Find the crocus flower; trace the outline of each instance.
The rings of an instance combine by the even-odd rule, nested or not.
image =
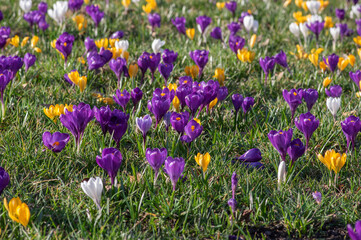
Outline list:
[[[242,11],[241,16],[238,20],[240,23],[241,24],[243,25],[244,24],[243,21],[246,16],[250,16],[251,14],[249,12],[245,11],[246,12],[243,12]]]
[[[327,107],[333,116],[334,120],[335,122],[336,120],[336,118],[337,112],[341,105],[341,98],[339,97],[328,97],[326,103]]]
[[[3,70],[1,71],[0,72],[0,97],[2,108],[2,119],[6,118],[5,117],[5,109],[4,96],[4,92],[6,87],[12,79],[12,75],[11,71],[7,70]]]
[[[275,67],[276,59],[275,61],[274,57],[270,57],[266,56],[264,59],[262,58],[259,59],[259,63],[264,72],[265,76],[265,85],[267,84],[267,80],[268,76],[274,68]]]
[[[173,63],[177,60],[178,54],[179,53],[169,50],[170,49],[165,49],[162,54],[162,58],[164,63],[167,64],[175,64]]]
[[[148,102],[150,108],[151,106],[151,112],[155,115],[156,119],[156,124],[155,128],[159,124],[161,120],[168,110],[169,110],[171,101],[172,101],[174,96],[172,98],[168,92],[168,94],[163,92],[162,93],[158,95],[153,93],[153,97],[151,101]],[[156,88],[155,92],[160,90],[161,89],[157,90]]]
[[[29,208],[27,204],[21,201],[19,197],[15,198],[12,198],[8,204],[6,197],[5,199],[4,197],[4,205],[6,209],[8,212],[9,216],[12,220],[21,224],[25,227],[27,227],[28,224],[31,216]]]
[[[185,111],[180,113],[174,112],[172,113],[170,118],[170,122],[174,130],[176,130],[179,134],[183,134],[184,133],[184,129],[188,122],[189,118],[189,112]]]
[[[349,74],[350,78],[353,80],[356,85],[359,91],[360,89],[361,91],[360,79],[361,81],[361,71],[359,70],[358,70],[355,72],[350,71]]]
[[[0,49],[4,48],[6,44],[8,39],[9,39],[10,35],[11,32],[10,27],[1,27],[0,30]]]
[[[203,50],[194,50],[189,53],[191,58],[199,68],[199,73],[198,77],[201,78],[205,66],[208,62],[208,59],[209,51]]]
[[[97,177],[96,178],[92,178],[84,180],[81,183],[81,187],[82,189],[85,193],[88,196],[92,199],[100,211],[101,209],[101,204],[100,206],[102,192],[103,190],[103,184],[101,178]]]
[[[300,29],[297,23],[294,22],[289,25],[289,29],[292,34],[299,39],[300,35]]]
[[[58,39],[56,41],[56,49],[64,56],[65,62],[66,64],[67,62],[68,57],[71,53],[74,40],[74,36],[69,34],[66,32],[64,32],[64,33],[60,35]]]
[[[168,175],[169,176],[173,186],[173,191],[175,191],[177,182],[181,175],[184,170],[185,164],[185,162],[183,158],[176,158],[168,157],[165,161],[165,168]]]
[[[161,167],[165,162],[167,158],[167,153],[168,155],[167,149],[165,148],[160,149],[156,148],[153,149],[147,148],[145,155],[148,162],[153,169],[155,173],[154,183],[155,185],[159,172],[159,170]]]
[[[304,135],[306,139],[306,150],[308,149],[309,141],[314,131],[318,128],[319,124],[319,120],[314,117],[310,112],[306,112],[308,113],[301,114],[298,119],[297,117],[295,120],[295,124],[299,131],[301,131]]]
[[[242,103],[242,108],[244,113],[246,114],[254,104],[254,98],[252,97],[248,97],[244,98],[244,99]]]
[[[109,176],[111,179],[111,184],[114,185],[115,181],[114,181],[119,170],[120,166],[122,162],[122,156],[120,152],[120,151],[114,148],[104,148],[102,152],[102,156],[96,156],[96,161],[99,166],[103,169],[107,171]]]
[[[240,94],[233,94],[232,97],[232,102],[234,106],[235,110],[235,114],[236,116],[238,112],[243,103],[244,99],[242,95]]]
[[[276,63],[281,66],[285,68],[287,68],[287,69],[291,74],[291,72],[288,65],[287,60],[287,56],[284,51],[281,50],[278,54],[276,54],[274,58]]]
[[[210,33],[210,35],[213,39],[220,40],[223,42],[222,33],[222,31],[220,27],[215,27]]]
[[[316,41],[318,42],[320,32],[323,30],[325,23],[320,16],[316,15],[312,15],[306,24],[307,28],[314,33],[316,37]]]
[[[196,18],[196,22],[198,26],[199,31],[203,34],[202,35],[206,32],[208,26],[212,23],[212,19],[209,17],[205,15],[204,16],[200,16]]]
[[[118,149],[120,145],[120,141],[122,137],[125,133],[127,129],[128,125],[129,115],[119,110],[115,109],[112,113],[109,121],[108,130],[111,135],[112,135],[113,139],[116,143],[117,145],[117,147]]]
[[[165,81],[165,86],[167,86],[167,82],[170,75],[173,70],[173,64],[162,64],[162,63],[158,65],[158,70],[164,79]]]
[[[344,165],[345,164],[347,155],[344,152],[342,155],[339,153],[337,153],[333,150],[327,150],[324,156],[323,156],[320,154],[318,154],[318,158],[330,171],[333,170],[337,176],[338,173]]]
[[[69,9],[73,11],[77,11],[80,10],[84,2],[84,0],[68,0],[68,5]]]
[[[286,182],[286,165],[285,161],[281,161],[278,168],[278,189],[280,189],[282,184]]]
[[[305,2],[308,10],[312,13],[310,14],[317,15],[319,10],[321,6],[320,2],[315,0],[310,0]]]
[[[349,28],[348,27],[347,23],[341,24],[342,23],[338,23],[337,25],[336,23],[336,27],[340,29],[340,32],[341,42],[345,36],[351,36],[353,34],[353,30]]]
[[[228,30],[229,28],[230,34],[231,35],[235,35],[241,28],[240,24],[236,22],[231,22],[231,23],[227,25]]]
[[[328,56],[328,57],[326,60],[323,56],[323,60],[324,62],[331,72],[334,72],[337,68],[339,60],[339,56],[334,53],[332,55]]]
[[[115,32],[108,38],[113,39],[119,39],[123,38],[124,34],[124,32],[120,30]]]
[[[94,40],[89,37],[85,37],[87,38],[84,41],[84,43],[87,53],[94,51],[97,51],[97,47]]]
[[[118,87],[119,89],[121,85],[120,81],[122,73],[124,76],[129,77],[127,66],[127,63],[125,59],[120,57],[118,57],[118,58],[110,60],[109,65],[110,69],[116,74],[118,81]]]
[[[54,152],[61,152],[64,148],[68,142],[70,138],[69,134],[65,133],[56,132],[53,134],[52,134],[49,132],[44,132],[42,137],[44,145],[50,150]]]
[[[96,106],[93,109],[94,115],[96,119],[100,125],[102,130],[103,135],[105,136],[108,130],[108,126],[112,111],[111,110],[108,105],[107,107],[102,106],[99,110]]]
[[[179,100],[181,105],[181,109],[184,110],[182,109],[186,106],[186,102],[185,100],[186,96],[187,96],[192,93],[192,86],[191,88],[190,84],[184,83],[183,84],[179,84],[181,85],[176,89],[176,95],[178,99]],[[179,80],[180,83],[181,81],[182,76]],[[201,101],[199,105],[197,108],[197,110],[201,103]],[[184,81],[188,81],[190,80],[186,80]],[[188,102],[191,103],[191,101]],[[192,82],[191,80],[190,82]]]
[[[72,133],[75,139],[75,142],[77,146],[78,152],[80,151],[80,146],[82,138],[84,134],[85,129],[88,123],[92,120],[94,116],[94,112],[92,110],[89,105],[81,102],[76,106],[75,104],[73,107],[73,111],[71,112],[66,109],[64,114],[60,115],[60,120],[63,125]]]
[[[143,84],[144,78],[144,76],[146,72],[149,67],[150,63],[150,54],[148,52],[144,52],[138,59],[137,64],[138,62],[138,65],[142,72],[141,83],[142,84]]]
[[[318,91],[314,89],[304,89],[301,91],[299,91],[299,95],[300,93],[302,97],[305,102],[306,102],[309,113],[310,112],[313,106],[316,102],[318,98]]]
[[[236,210],[237,206],[237,202],[235,198],[230,198],[227,203],[231,208],[232,209],[232,213],[234,214]],[[232,216],[233,218],[233,215]]]
[[[230,49],[235,53],[237,54],[238,50],[240,50],[244,47],[245,43],[245,39],[244,39],[241,37],[237,35],[231,35],[228,42],[229,44]]]
[[[297,139],[292,140],[287,150],[287,152],[292,162],[293,163],[305,153],[305,149],[306,149],[301,140],[297,138]]]
[[[6,172],[4,168],[0,167],[0,195],[6,187],[7,187],[10,182],[10,178],[8,173]]]
[[[290,130],[284,131],[283,130],[277,131],[273,130],[269,132],[268,137],[272,144],[280,154],[281,156],[282,161],[285,161],[288,147],[290,146],[290,143],[292,138],[293,132],[292,128],[288,129]]]
[[[186,23],[186,19],[183,17],[176,17],[176,18],[171,20],[173,25],[176,27],[179,33],[185,35],[186,33],[186,29],[185,25]]]
[[[335,86],[331,86],[328,90],[326,87],[325,92],[328,97],[339,98],[342,94],[342,87],[338,85],[333,85]]]
[[[161,24],[161,18],[159,14],[157,13],[153,13],[148,14],[148,20],[150,24],[152,26],[152,30],[153,32],[156,27],[160,28]]]
[[[211,157],[209,153],[208,152],[203,155],[204,154],[199,153],[195,156],[195,160],[200,167],[202,167],[203,173],[205,173],[206,172],[211,159]]]
[[[94,51],[90,52],[87,57],[87,62],[90,70],[98,69],[102,67],[108,62],[112,59],[112,52],[108,50],[104,50],[103,47],[98,54],[96,51]]]
[[[248,33],[250,33],[251,29],[253,32],[257,32],[259,24],[257,20],[256,21],[252,15],[248,15],[243,18],[243,23],[245,28]]]
[[[104,16],[104,12],[100,11],[99,6],[93,5],[89,5],[91,6],[86,6],[85,11],[86,9],[87,14],[91,17],[95,24],[95,25],[97,29],[98,25]]]
[[[225,6],[231,13],[232,11],[232,13],[234,16],[237,8],[237,2],[235,1],[228,1],[230,2],[226,2]]]
[[[20,0],[19,3],[20,8],[26,13],[30,11],[32,6],[32,0]]]
[[[153,53],[149,55],[149,63],[148,61],[149,65],[148,66],[150,71],[151,71],[152,78],[152,82],[154,82],[154,77],[155,71],[156,71],[161,60],[161,56],[160,53],[154,54],[156,53]]]
[[[143,145],[145,149],[146,137],[147,133],[150,129],[152,124],[152,118],[148,114],[143,117],[138,118],[137,116],[136,119],[136,124],[138,128],[142,133],[143,141]]]
[[[349,223],[347,226],[348,233],[349,237],[353,240],[360,240],[361,238],[361,221],[356,221],[355,226],[355,232],[353,228]]]
[[[291,118],[293,123],[293,121],[295,112],[297,108],[302,102],[302,97],[298,90],[294,89],[292,89],[289,91],[288,92],[285,88],[283,91],[283,96],[285,100],[288,104],[290,108],[291,112]]]
[[[202,103],[204,99],[204,96],[199,93],[195,92],[193,92],[185,97],[185,102],[188,107],[191,111],[192,117],[196,116],[195,115],[195,114]]]
[[[47,10],[48,14],[52,19],[58,23],[58,25],[61,25],[65,19],[65,15],[68,9],[68,1],[58,1],[53,4],[53,9],[49,9]]]
[[[28,53],[27,52],[24,56],[25,71],[27,72],[29,68],[35,64],[36,60],[36,56],[32,54]]]
[[[342,130],[346,138],[347,142],[347,147],[351,146],[350,145],[350,142],[352,145],[352,150],[354,149],[356,137],[358,133],[361,129],[361,122],[359,118],[355,116],[351,115],[342,122],[341,123]]]
[[[224,87],[220,87],[217,94],[217,98],[219,102],[221,102],[226,99],[226,98],[228,95],[228,91],[227,87],[223,86]]]
[[[136,106],[141,99],[142,99],[143,95],[143,93],[141,89],[137,87],[138,88],[134,88],[131,92],[131,97],[134,107],[133,112],[135,112],[135,110]]]
[[[201,126],[198,122],[193,119],[194,120],[189,121],[187,125],[185,126],[184,130],[186,135],[182,136],[181,139],[181,140],[186,142],[189,143],[193,141],[201,134],[203,130],[203,126]]]
[[[262,160],[262,156],[261,152],[258,148],[254,148],[245,152],[245,153],[236,159],[240,160],[242,162],[257,162],[261,160]]]
[[[315,200],[317,204],[321,204],[322,198],[322,194],[319,192],[316,191],[312,193],[312,196]]]

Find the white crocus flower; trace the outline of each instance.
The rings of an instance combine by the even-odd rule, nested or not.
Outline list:
[[[165,45],[165,41],[163,41],[159,39],[155,39],[152,43],[152,48],[154,53],[156,54],[162,51],[161,47],[164,45]]]
[[[282,182],[283,184],[286,180],[286,165],[285,161],[281,161],[280,165],[279,163],[278,172],[278,189],[280,189]]]
[[[334,28],[330,28],[330,33],[333,38],[334,41],[337,41],[340,35],[340,28],[338,27],[332,27]]]
[[[333,116],[334,118],[335,121],[336,119],[336,115],[341,105],[341,98],[339,97],[328,97],[326,103],[327,107]]]
[[[306,5],[308,9],[311,13],[312,14],[317,14],[321,6],[320,2],[315,0],[311,1],[307,1],[306,4]]]
[[[251,32],[249,31],[253,28],[254,22],[254,17],[251,15],[247,16],[245,16],[243,20],[243,22],[244,26],[247,31],[247,32]]]
[[[102,180],[98,177],[94,178],[90,178],[88,181],[84,181],[81,183],[81,187],[85,193],[87,195],[92,199],[100,211],[101,209],[100,203],[101,201],[101,197],[103,189],[103,185]]]
[[[259,23],[257,20],[254,20],[252,28],[253,33],[256,33],[258,31]]]
[[[306,25],[306,23],[300,23],[299,27],[302,34],[305,39],[307,38],[309,31],[309,30]]]
[[[115,44],[116,49],[122,49],[122,51],[127,51],[128,47],[129,49],[129,44],[128,40],[119,40],[121,41],[116,41]]]
[[[62,24],[62,23],[65,19],[65,15],[68,9],[68,1],[57,1],[57,2],[53,4],[53,9],[48,9],[48,15],[60,25]]]
[[[299,38],[300,36],[300,29],[297,23],[294,22],[290,24],[289,27],[290,32],[296,37]]]
[[[31,10],[32,4],[32,0],[20,0],[19,3],[21,9],[26,13],[27,13]]]
[[[356,19],[360,18],[360,12],[359,10],[361,6],[360,4],[357,4],[351,7],[350,16],[352,18],[356,18]]]

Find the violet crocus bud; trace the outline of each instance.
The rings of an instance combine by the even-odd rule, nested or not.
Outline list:
[[[133,113],[135,112],[136,106],[141,99],[142,99],[143,95],[143,93],[141,89],[137,87],[138,88],[134,88],[131,92],[131,97],[133,104],[134,108],[133,109]]]
[[[57,152],[61,152],[64,148],[68,142],[70,138],[69,134],[65,133],[56,132],[52,134],[49,132],[44,132],[42,136],[42,139],[45,146],[50,150],[56,153]]]
[[[244,99],[242,103],[242,108],[244,113],[246,114],[254,104],[254,98],[252,97],[248,97],[244,98]]]
[[[176,18],[171,20],[173,25],[175,26],[180,34],[186,35],[186,29],[185,25],[186,23],[186,19],[183,17],[176,17]]]
[[[209,51],[205,50],[194,50],[189,53],[191,58],[199,68],[199,70],[198,77],[201,78],[204,68],[208,62]]]
[[[183,158],[176,158],[168,157],[165,161],[165,168],[168,175],[169,176],[173,186],[173,191],[175,191],[177,182],[184,170],[185,164],[185,162]]]
[[[162,63],[158,65],[158,70],[163,78],[164,78],[165,82],[165,86],[169,85],[167,83],[167,82],[170,75],[173,70],[173,64],[162,64]]]
[[[285,88],[283,91],[283,96],[285,100],[288,104],[290,108],[291,112],[291,121],[293,124],[294,115],[298,107],[302,102],[302,97],[296,89],[292,89],[289,91],[288,92]]]
[[[309,113],[310,112],[313,106],[316,102],[318,98],[318,91],[314,89],[299,89],[298,91],[299,93],[302,97],[305,102],[306,102]]]
[[[220,27],[215,27],[210,33],[210,35],[213,39],[220,40],[223,42],[222,33],[222,31]]]
[[[99,6],[93,5],[89,5],[91,6],[86,6],[86,10],[87,14],[91,17],[95,24],[96,29],[97,28],[100,22],[104,16],[104,12],[100,11]]]
[[[286,160],[287,150],[290,145],[291,139],[292,139],[293,131],[291,127],[289,130],[285,131],[282,130],[278,131],[273,130],[268,133],[268,137],[270,141],[276,150],[280,153],[282,161],[284,161]]]
[[[267,83],[268,75],[270,75],[273,70],[275,66],[276,61],[274,57],[270,57],[266,56],[264,59],[262,58],[259,59],[259,63],[264,72],[265,76],[265,86]]]
[[[168,155],[167,149],[165,148],[160,149],[156,148],[153,149],[147,148],[145,155],[148,162],[155,172],[154,183],[155,184],[158,177],[159,171],[159,170],[161,167],[165,162],[167,158],[167,153]]]
[[[128,125],[129,115],[119,110],[115,109],[112,113],[109,121],[108,130],[110,134],[111,136],[112,134],[113,139],[116,143],[117,144],[117,148],[119,148],[120,144],[120,141],[122,137],[125,133],[127,129]]]
[[[345,16],[346,13],[344,9],[342,9],[336,8],[335,11],[335,13],[337,17],[340,21],[344,20]]]
[[[149,13],[148,16],[148,20],[152,28],[152,30],[153,32],[156,27],[160,28],[161,24],[161,18],[159,14],[157,13]]]
[[[361,122],[359,118],[355,116],[351,115],[342,122],[341,123],[342,130],[346,138],[347,142],[347,146],[349,149],[350,145],[351,144],[352,144],[352,148],[350,149],[354,150],[355,143],[357,134],[361,129]]]
[[[328,97],[339,98],[342,94],[342,87],[338,85],[335,85],[331,86],[328,90],[326,87],[325,92]]]
[[[254,148],[249,150],[239,157],[236,159],[238,159],[243,162],[260,162],[258,161],[262,160],[262,156],[261,152],[258,148]]]
[[[29,68],[35,64],[36,60],[36,56],[30,53],[26,53],[24,56],[25,72],[27,72]]]
[[[198,28],[202,35],[205,33],[208,27],[212,22],[212,19],[209,17],[205,15],[204,16],[200,16],[196,18],[196,21]]]
[[[339,60],[339,56],[334,53],[333,54],[327,57],[327,59],[323,57],[323,60],[324,62],[331,72],[334,72],[337,68]]]
[[[225,6],[234,16],[237,8],[237,2],[235,1],[229,1],[225,3]]]
[[[119,170],[120,166],[122,162],[122,156],[119,150],[114,148],[104,148],[102,152],[102,156],[96,156],[96,161],[99,166],[103,169],[107,171],[109,176],[111,179],[111,184],[114,185],[116,176]]]
[[[129,101],[131,97],[131,96],[127,90],[125,88],[122,92],[118,89],[117,88],[116,93],[113,97],[114,101],[123,108],[123,111],[126,112],[126,108],[127,104]]]
[[[236,116],[238,112],[243,103],[244,99],[242,95],[240,94],[233,94],[232,97],[232,102],[234,106],[236,114],[235,112],[235,114]]]
[[[42,3],[41,1],[38,5],[38,10],[43,13],[46,14],[47,12],[48,7],[47,3],[42,1]]]
[[[103,105],[99,110],[96,106],[93,109],[94,115],[97,121],[100,125],[102,130],[103,135],[105,136],[108,130],[108,126],[110,119],[112,111],[111,110],[109,106],[104,107]]]
[[[322,200],[322,194],[319,192],[316,191],[312,193],[312,196],[315,200],[317,204],[321,204]]]
[[[4,168],[0,167],[0,195],[6,187],[7,187],[10,182],[10,178],[8,173],[6,172]]]
[[[239,23],[235,22],[231,22],[231,23],[227,25],[228,30],[230,31],[230,35],[233,35],[237,34],[238,31],[241,30],[241,25]]]
[[[306,139],[306,150],[307,150],[309,145],[309,141],[312,135],[319,125],[319,120],[315,118],[316,117],[309,112],[306,113],[302,114],[299,116],[300,117],[295,119],[295,124],[298,130],[302,132],[304,135]]]
[[[297,138],[292,141],[291,141],[290,145],[287,150],[287,152],[292,162],[292,164],[299,158],[304,154],[306,149],[301,140]]]

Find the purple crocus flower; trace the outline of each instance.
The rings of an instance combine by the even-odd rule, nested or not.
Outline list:
[[[0,98],[1,102],[2,118],[3,120],[5,117],[5,111],[4,96],[4,92],[6,87],[12,79],[12,75],[13,75],[11,71],[9,70],[1,70],[0,73]]]
[[[293,123],[293,121],[295,112],[297,108],[302,102],[302,97],[298,90],[294,89],[292,89],[289,91],[288,92],[285,88],[283,91],[283,96],[285,100],[288,104],[290,108],[291,112],[291,118]]]
[[[235,198],[230,198],[227,203],[231,208],[232,210],[233,215],[237,207],[237,202]]]
[[[170,118],[170,122],[174,130],[176,130],[179,134],[183,134],[184,133],[184,129],[188,122],[189,118],[189,112],[185,111],[180,113],[174,112],[172,113]]]
[[[168,64],[172,64],[177,60],[178,54],[177,52],[172,51],[168,49],[165,49],[162,54],[162,58],[164,63]]]
[[[262,156],[261,152],[258,148],[254,148],[245,152],[244,154],[237,158],[239,160],[243,162],[260,162],[258,161],[262,160]]]
[[[138,62],[138,66],[141,70],[142,74],[141,80],[141,84],[143,84],[144,78],[144,76],[146,72],[149,67],[151,59],[150,61],[150,54],[147,52],[143,52],[143,53],[138,59],[137,64]]]
[[[305,102],[306,102],[309,113],[310,112],[313,106],[316,102],[318,98],[318,91],[310,88],[311,89],[301,89],[300,88],[299,93],[302,97]]]
[[[96,51],[94,51],[90,52],[87,57],[87,62],[90,70],[98,69],[102,67],[109,61],[112,59],[112,52],[108,50],[104,50],[103,47],[98,54]]]
[[[28,22],[30,26],[30,28],[35,24],[37,24],[43,16],[44,14],[41,12],[37,10],[33,11],[25,13],[24,12],[24,17],[23,15],[24,20]]]
[[[202,103],[204,99],[204,96],[197,92],[192,92],[194,93],[188,94],[185,98],[185,102],[188,107],[191,111],[192,117],[196,116],[195,115],[195,114]]]
[[[355,226],[355,232],[353,228],[349,223],[347,226],[348,233],[350,238],[353,240],[360,240],[361,238],[361,221],[356,221]]]
[[[209,51],[205,50],[193,50],[195,51],[190,51],[190,53],[189,53],[191,58],[199,68],[199,76],[197,77],[201,78],[205,66],[208,62],[208,59]]]
[[[143,95],[143,93],[141,89],[137,87],[138,88],[134,88],[131,92],[131,98],[133,103],[134,109],[133,107],[133,112],[135,112],[136,106],[141,99],[142,99]]]
[[[3,19],[3,14],[1,10],[0,11],[0,23]]]
[[[118,149],[120,145],[120,141],[122,137],[125,133],[127,129],[128,125],[128,123],[129,115],[119,110],[115,109],[112,113],[109,121],[108,130],[111,136],[112,135],[113,136],[113,140],[116,142],[117,146]]]
[[[342,122],[341,123],[342,130],[346,138],[347,142],[347,147],[349,148],[350,146],[350,142],[352,145],[352,150],[354,149],[356,137],[358,133],[361,129],[361,122],[359,118],[352,115],[351,115]]]
[[[68,8],[73,11],[77,11],[80,10],[84,2],[84,0],[68,0]],[[90,15],[89,12],[88,14]]]
[[[324,26],[324,23],[326,22],[317,20],[309,23],[306,23],[306,27],[315,34],[316,38],[317,43],[318,41],[320,32],[323,30]]]
[[[223,42],[222,33],[222,31],[220,27],[215,27],[210,33],[210,35],[213,39],[220,40]]]
[[[84,39],[84,43],[87,53],[94,51],[97,51],[97,47],[94,41],[94,40],[89,37],[86,37],[85,41]]]
[[[54,152],[61,152],[64,148],[68,142],[70,138],[69,134],[65,133],[56,132],[52,134],[49,132],[44,132],[42,136],[42,139],[45,146],[50,150]]]
[[[152,27],[152,30],[153,32],[156,27],[160,28],[161,24],[161,18],[159,14],[157,13],[149,13],[148,16],[148,20],[149,22]]]
[[[190,76],[183,76],[179,78],[179,86],[183,85],[184,84],[188,85],[188,86],[192,87],[193,81],[192,77]]]
[[[355,22],[357,26],[357,31],[358,35],[361,35],[361,19],[356,19]]]
[[[138,128],[142,133],[143,139],[143,148],[145,148],[146,139],[146,135],[149,130],[150,130],[152,123],[152,118],[148,114],[143,117],[140,118],[136,117],[136,124]]]
[[[345,16],[345,10],[343,9],[336,8],[335,11],[335,13],[337,17],[340,21],[344,20]]]
[[[148,108],[150,108],[152,113],[155,115],[156,119],[156,124],[155,128],[159,124],[164,115],[166,114],[170,107],[170,104],[174,96],[172,98],[169,92],[168,94],[164,92],[163,92],[160,94],[156,93],[162,90],[158,89],[156,89],[153,94],[153,96],[152,100],[148,102]]]
[[[186,135],[182,136],[181,139],[181,140],[186,142],[189,143],[193,141],[201,134],[203,130],[203,126],[202,126],[196,121],[192,119],[192,120],[188,122],[184,129]]]
[[[102,130],[103,135],[105,136],[108,130],[108,126],[112,111],[111,110],[108,105],[107,107],[102,106],[99,110],[96,106],[93,109],[94,115],[96,119],[100,125]]]
[[[266,56],[264,59],[262,58],[259,59],[259,63],[264,72],[265,76],[265,86],[267,83],[267,79],[269,74],[271,74],[271,71],[274,69],[276,61],[274,57],[270,57]]]
[[[67,62],[68,56],[71,54],[74,40],[74,36],[66,32],[62,33],[57,40],[55,45],[57,50],[64,56],[65,62],[66,64]]]
[[[118,57],[118,58],[110,60],[109,65],[110,69],[116,74],[118,81],[118,88],[120,88],[121,84],[121,75],[124,74],[124,76],[129,77],[128,71],[127,64],[126,60],[124,58]]]
[[[190,85],[186,83],[182,83],[176,90],[176,95],[179,99],[181,106],[182,111],[183,109],[186,105],[186,101],[185,100],[186,96],[187,96],[192,93],[192,89]],[[199,105],[197,108],[198,109]]]
[[[287,153],[287,150],[290,145],[293,133],[293,131],[291,127],[288,131],[282,131],[284,130],[277,131],[273,130],[269,132],[268,137],[272,144],[280,154],[281,156],[282,161],[285,161]]]
[[[24,56],[25,72],[27,72],[29,68],[35,64],[36,60],[36,56],[30,53],[26,53]]]
[[[221,87],[218,89],[217,98],[219,102],[221,102],[226,99],[226,98],[228,95],[228,91],[227,87],[223,86],[224,87]]]
[[[230,2],[226,2],[225,6],[231,13],[232,11],[232,13],[234,16],[237,8],[237,2],[235,1],[228,1]]]
[[[228,27],[228,28],[230,32],[230,35],[235,35],[241,28],[240,24],[236,22],[232,22],[226,26]]]
[[[230,49],[236,54],[237,54],[238,50],[240,50],[244,47],[245,43],[245,39],[237,35],[231,35],[228,42],[229,44]]]
[[[74,111],[70,112],[66,109],[64,114],[60,115],[60,120],[63,125],[73,134],[77,146],[78,152],[79,154],[81,141],[84,134],[85,129],[87,125],[94,117],[94,113],[88,104],[82,102],[77,105],[73,105],[73,110]]]
[[[131,97],[130,93],[125,89],[121,92],[118,88],[116,91],[116,95],[113,96],[114,101],[123,108],[123,111],[126,112],[126,106],[129,101]]]
[[[319,192],[316,191],[312,193],[312,197],[313,197],[317,204],[321,204],[322,198],[322,194]]]
[[[242,108],[244,113],[246,114],[249,110],[254,104],[254,98],[252,97],[248,97],[244,98],[244,99],[242,103]]]
[[[361,90],[360,82],[361,78],[361,71],[359,70],[358,70],[355,72],[350,71],[349,74],[350,77],[354,82],[359,90]]]
[[[205,15],[204,16],[200,16],[196,18],[196,23],[197,23],[200,30],[202,34],[202,36],[205,32],[208,26],[212,23],[212,19],[209,17]]]
[[[173,186],[173,191],[175,191],[177,182],[184,170],[185,164],[185,162],[183,158],[176,158],[168,157],[165,161],[165,168],[168,175],[169,176]]]
[[[340,30],[340,37],[342,41],[343,37],[347,36],[351,36],[353,34],[353,30],[349,28],[348,27],[347,23],[341,24],[342,23],[338,23],[337,25],[336,23],[336,28],[337,26]]]
[[[233,198],[229,199],[228,204],[231,208],[234,215],[237,205],[237,203],[235,197],[236,189],[238,184],[238,180],[236,172],[233,172],[231,180],[232,192],[232,197]]]
[[[159,170],[161,167],[165,162],[167,158],[168,153],[166,148],[158,149],[160,148],[155,148],[153,149],[147,148],[145,155],[148,162],[155,172],[154,183],[155,185],[159,172]]]
[[[217,81],[210,80],[206,83],[202,81],[200,84],[200,87],[199,92],[201,92],[204,98],[203,97],[203,101],[200,107],[200,111],[198,113],[197,118],[198,116],[205,106],[207,106],[207,114],[209,110],[209,106],[210,102],[214,100],[217,96],[219,85],[218,81]]]
[[[176,18],[171,20],[173,25],[176,27],[179,33],[185,35],[186,33],[186,29],[185,25],[186,23],[186,19],[183,17],[176,17]]]
[[[153,53],[149,55],[149,64],[148,66],[151,72],[152,78],[152,82],[154,82],[154,77],[155,71],[156,71],[161,60],[161,55],[160,53],[154,54],[156,53]]]
[[[281,66],[285,68],[287,68],[287,69],[291,74],[291,72],[288,65],[287,60],[287,56],[283,50],[282,49],[279,53],[274,56],[275,60],[276,63]]]
[[[162,63],[158,65],[158,70],[163,78],[164,78],[165,82],[165,86],[167,86],[167,82],[170,75],[173,70],[173,64],[165,64],[167,63],[163,64]]]
[[[39,21],[38,26],[42,31],[44,31],[48,29],[49,25],[46,21],[45,18],[45,14],[44,17]]]
[[[124,35],[124,32],[120,30],[115,32],[108,38],[113,39],[122,39]]]
[[[98,25],[104,16],[104,12],[100,11],[99,6],[93,5],[89,5],[91,6],[86,6],[85,11],[86,9],[87,14],[91,17],[95,24],[95,25],[97,29]]]
[[[295,120],[295,124],[299,131],[301,131],[304,135],[306,139],[306,150],[308,149],[309,141],[314,131],[318,128],[319,124],[319,120],[315,118],[316,117],[309,112],[302,114],[297,118]]]
[[[342,87],[338,85],[335,85],[331,86],[328,90],[326,87],[325,92],[328,97],[330,97],[337,98],[341,96],[342,92]]]
[[[120,166],[122,162],[122,156],[119,150],[114,148],[104,148],[102,152],[102,156],[96,156],[96,161],[99,166],[103,169],[107,171],[109,176],[111,179],[111,184],[114,185],[116,176],[119,170]]]
[[[244,99],[242,95],[240,94],[233,94],[232,97],[232,102],[234,106],[236,114],[235,112],[235,114],[236,116],[238,112],[243,103]]]
[[[8,173],[6,172],[4,168],[0,167],[0,195],[6,187],[7,187],[10,182],[10,178]]]
[[[299,138],[292,140],[287,150],[287,152],[292,162],[292,164],[305,153],[305,149],[306,149],[302,142]]]
[[[10,28],[11,27],[1,27],[0,30],[0,49],[4,48],[5,44],[6,46],[7,40],[10,36],[11,31]]]
[[[38,5],[38,10],[44,14],[48,13],[47,12],[48,7],[47,3],[42,1],[42,3],[41,1]]]
[[[326,60],[324,56],[323,59],[323,60],[326,65],[330,70],[332,72],[334,72],[337,68],[339,60],[339,56],[334,53],[332,55],[328,56],[328,57]]]

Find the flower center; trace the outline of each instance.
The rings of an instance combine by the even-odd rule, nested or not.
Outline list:
[[[161,96],[165,96],[166,94],[165,93],[161,93]]]
[[[292,93],[295,95],[293,96],[297,96],[297,93],[296,92]]]
[[[52,146],[59,146],[60,143],[58,142],[54,142]]]
[[[191,131],[193,132],[195,130],[195,126],[191,126]]]
[[[66,41],[63,45],[66,47],[67,45]]]
[[[182,119],[179,117],[176,118],[177,122],[178,121]]]

